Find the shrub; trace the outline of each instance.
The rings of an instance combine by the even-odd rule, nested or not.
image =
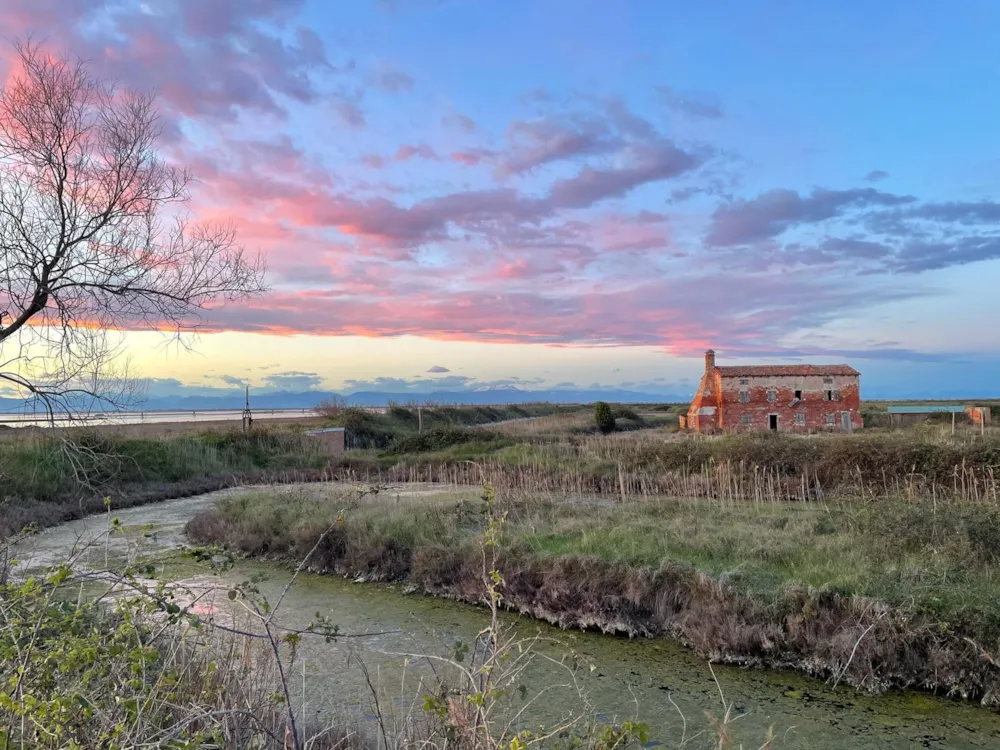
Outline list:
[[[600,401],[595,404],[595,422],[597,427],[604,435],[614,431],[616,427],[616,418],[610,406],[606,402]]]
[[[455,445],[463,444],[479,440],[488,440],[493,436],[480,431],[451,427],[437,427],[421,433],[400,436],[394,439],[389,452],[395,454],[420,453],[437,451],[445,449]]]
[[[344,400],[336,396],[321,402],[315,407],[314,411],[319,415],[328,419],[337,419],[345,408]]]

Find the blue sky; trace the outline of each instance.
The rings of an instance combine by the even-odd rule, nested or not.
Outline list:
[[[224,387],[235,377],[266,388],[271,373],[330,390],[381,382],[474,386],[502,381],[539,388],[567,382],[675,392],[697,376],[704,347],[718,348],[721,361],[847,361],[863,372],[863,393],[960,397],[993,395],[1000,370],[997,287],[1000,282],[1000,145],[1000,67],[995,54],[1000,8],[996,3],[712,3],[412,0],[332,3],[304,0],[117,2],[14,0],[0,10],[0,24],[17,36],[42,34],[55,51],[86,56],[97,71],[158,92],[165,126],[164,154],[200,177],[189,208],[198,220],[232,222],[244,244],[267,255],[271,293],[252,302],[213,310],[206,316],[195,354],[157,347],[155,334],[128,333],[137,366],[154,378],[168,369],[183,389]]]

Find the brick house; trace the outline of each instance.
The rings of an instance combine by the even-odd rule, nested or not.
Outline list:
[[[705,431],[793,431],[832,430],[848,432],[863,426],[860,407],[859,372],[847,365],[804,365],[716,366],[714,350],[705,353],[705,371],[696,394],[682,423],[692,430]]]

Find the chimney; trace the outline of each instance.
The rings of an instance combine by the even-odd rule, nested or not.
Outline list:
[[[710,349],[705,352],[705,362],[706,372],[711,372],[715,367],[715,350]]]

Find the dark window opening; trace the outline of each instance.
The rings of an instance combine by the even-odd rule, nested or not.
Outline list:
[[[795,390],[794,393],[794,397],[797,401],[802,399],[802,390]]]
[[[830,390],[826,390],[828,391],[825,391],[825,400],[830,401],[834,400],[833,395],[834,391]]]
[[[769,414],[769,429],[773,431],[778,431],[778,414]]]

